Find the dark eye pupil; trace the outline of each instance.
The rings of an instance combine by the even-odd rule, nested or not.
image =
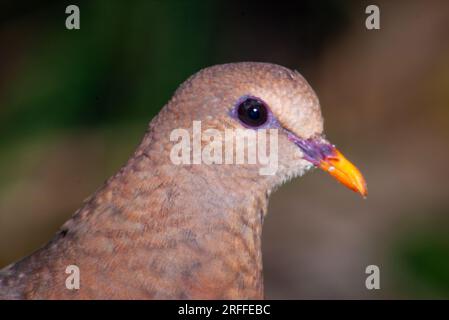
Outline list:
[[[259,108],[253,107],[248,110],[248,115],[251,119],[256,120],[258,120],[260,117],[260,112]]]
[[[268,117],[267,109],[263,102],[253,98],[249,98],[244,101],[238,106],[238,116],[241,121],[247,125],[254,127],[257,127],[262,125],[267,121]]]

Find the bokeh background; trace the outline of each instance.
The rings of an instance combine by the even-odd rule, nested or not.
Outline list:
[[[273,195],[264,228],[263,244],[266,298],[449,298],[449,200],[448,181],[449,147],[449,1],[375,1],[381,10],[381,30],[368,31],[365,27],[365,7],[372,2],[335,0],[276,3],[219,1],[109,1],[105,0],[73,1],[18,1],[2,0],[0,6],[0,268],[35,250],[50,239],[59,227],[104,180],[117,171],[138,144],[150,119],[157,113],[180,83],[193,73],[209,65],[239,61],[262,61],[275,63],[299,70],[314,87],[321,101],[327,135],[365,173],[370,193],[366,201],[344,188],[324,173],[316,171],[283,187]],[[81,8],[81,31],[65,30],[65,6],[76,3]],[[379,265],[381,273],[381,290],[365,289],[365,267],[371,264]]]

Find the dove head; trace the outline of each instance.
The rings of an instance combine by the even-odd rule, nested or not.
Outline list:
[[[154,126],[162,122],[169,131],[171,146],[184,142],[186,134],[180,134],[179,129],[186,129],[190,138],[188,145],[189,155],[180,155],[184,150],[178,145],[170,151],[171,156],[175,155],[175,162],[184,161],[181,165],[202,165],[235,179],[239,177],[261,182],[268,181],[274,187],[293,177],[301,175],[314,166],[326,171],[349,188],[366,197],[367,192],[366,184],[360,172],[331,144],[323,136],[323,121],[319,101],[313,89],[299,73],[277,65],[266,63],[243,62],[213,66],[202,70],[192,76],[180,86],[168,104],[162,111]]]

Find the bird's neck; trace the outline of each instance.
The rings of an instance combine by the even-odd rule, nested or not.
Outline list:
[[[114,237],[107,243],[107,247],[125,248],[122,254],[130,254],[135,256],[127,262],[146,275],[151,297],[156,298],[213,298],[217,299],[248,298],[258,299],[263,297],[261,242],[263,220],[267,206],[267,194],[261,185],[250,179],[241,178],[237,184],[235,178],[221,173],[212,167],[194,166],[173,170],[173,166],[161,164],[159,155],[153,153],[137,152],[124,168],[106,184],[93,199],[92,205],[96,209],[90,220],[95,221],[96,227],[101,229],[101,234],[115,234],[120,231],[121,236]],[[97,241],[91,233],[87,236],[93,242]],[[163,284],[154,289],[153,283]],[[118,259],[116,253],[113,259]]]

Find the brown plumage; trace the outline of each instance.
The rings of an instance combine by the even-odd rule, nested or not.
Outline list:
[[[311,88],[299,73],[276,65],[260,63],[238,63],[211,67],[200,71],[182,84],[168,103],[152,121],[140,145],[124,167],[89,198],[48,244],[30,256],[0,271],[0,298],[15,299],[256,299],[263,298],[263,285],[261,243],[262,223],[267,210],[268,197],[273,189],[292,177],[302,175],[311,165],[311,159],[304,160],[304,153],[297,142],[291,140],[290,133],[302,140],[322,138],[322,120],[318,99]],[[170,133],[177,128],[191,129],[193,120],[201,120],[202,129],[213,128],[221,131],[227,128],[242,128],[242,124],[228,114],[240,97],[247,95],[258,97],[264,100],[284,130],[279,135],[279,168],[275,175],[259,175],[259,165],[175,165],[170,160],[170,153],[173,143],[170,139]],[[68,265],[77,265],[80,269],[80,290],[68,290],[64,284],[68,276],[64,271]]]

